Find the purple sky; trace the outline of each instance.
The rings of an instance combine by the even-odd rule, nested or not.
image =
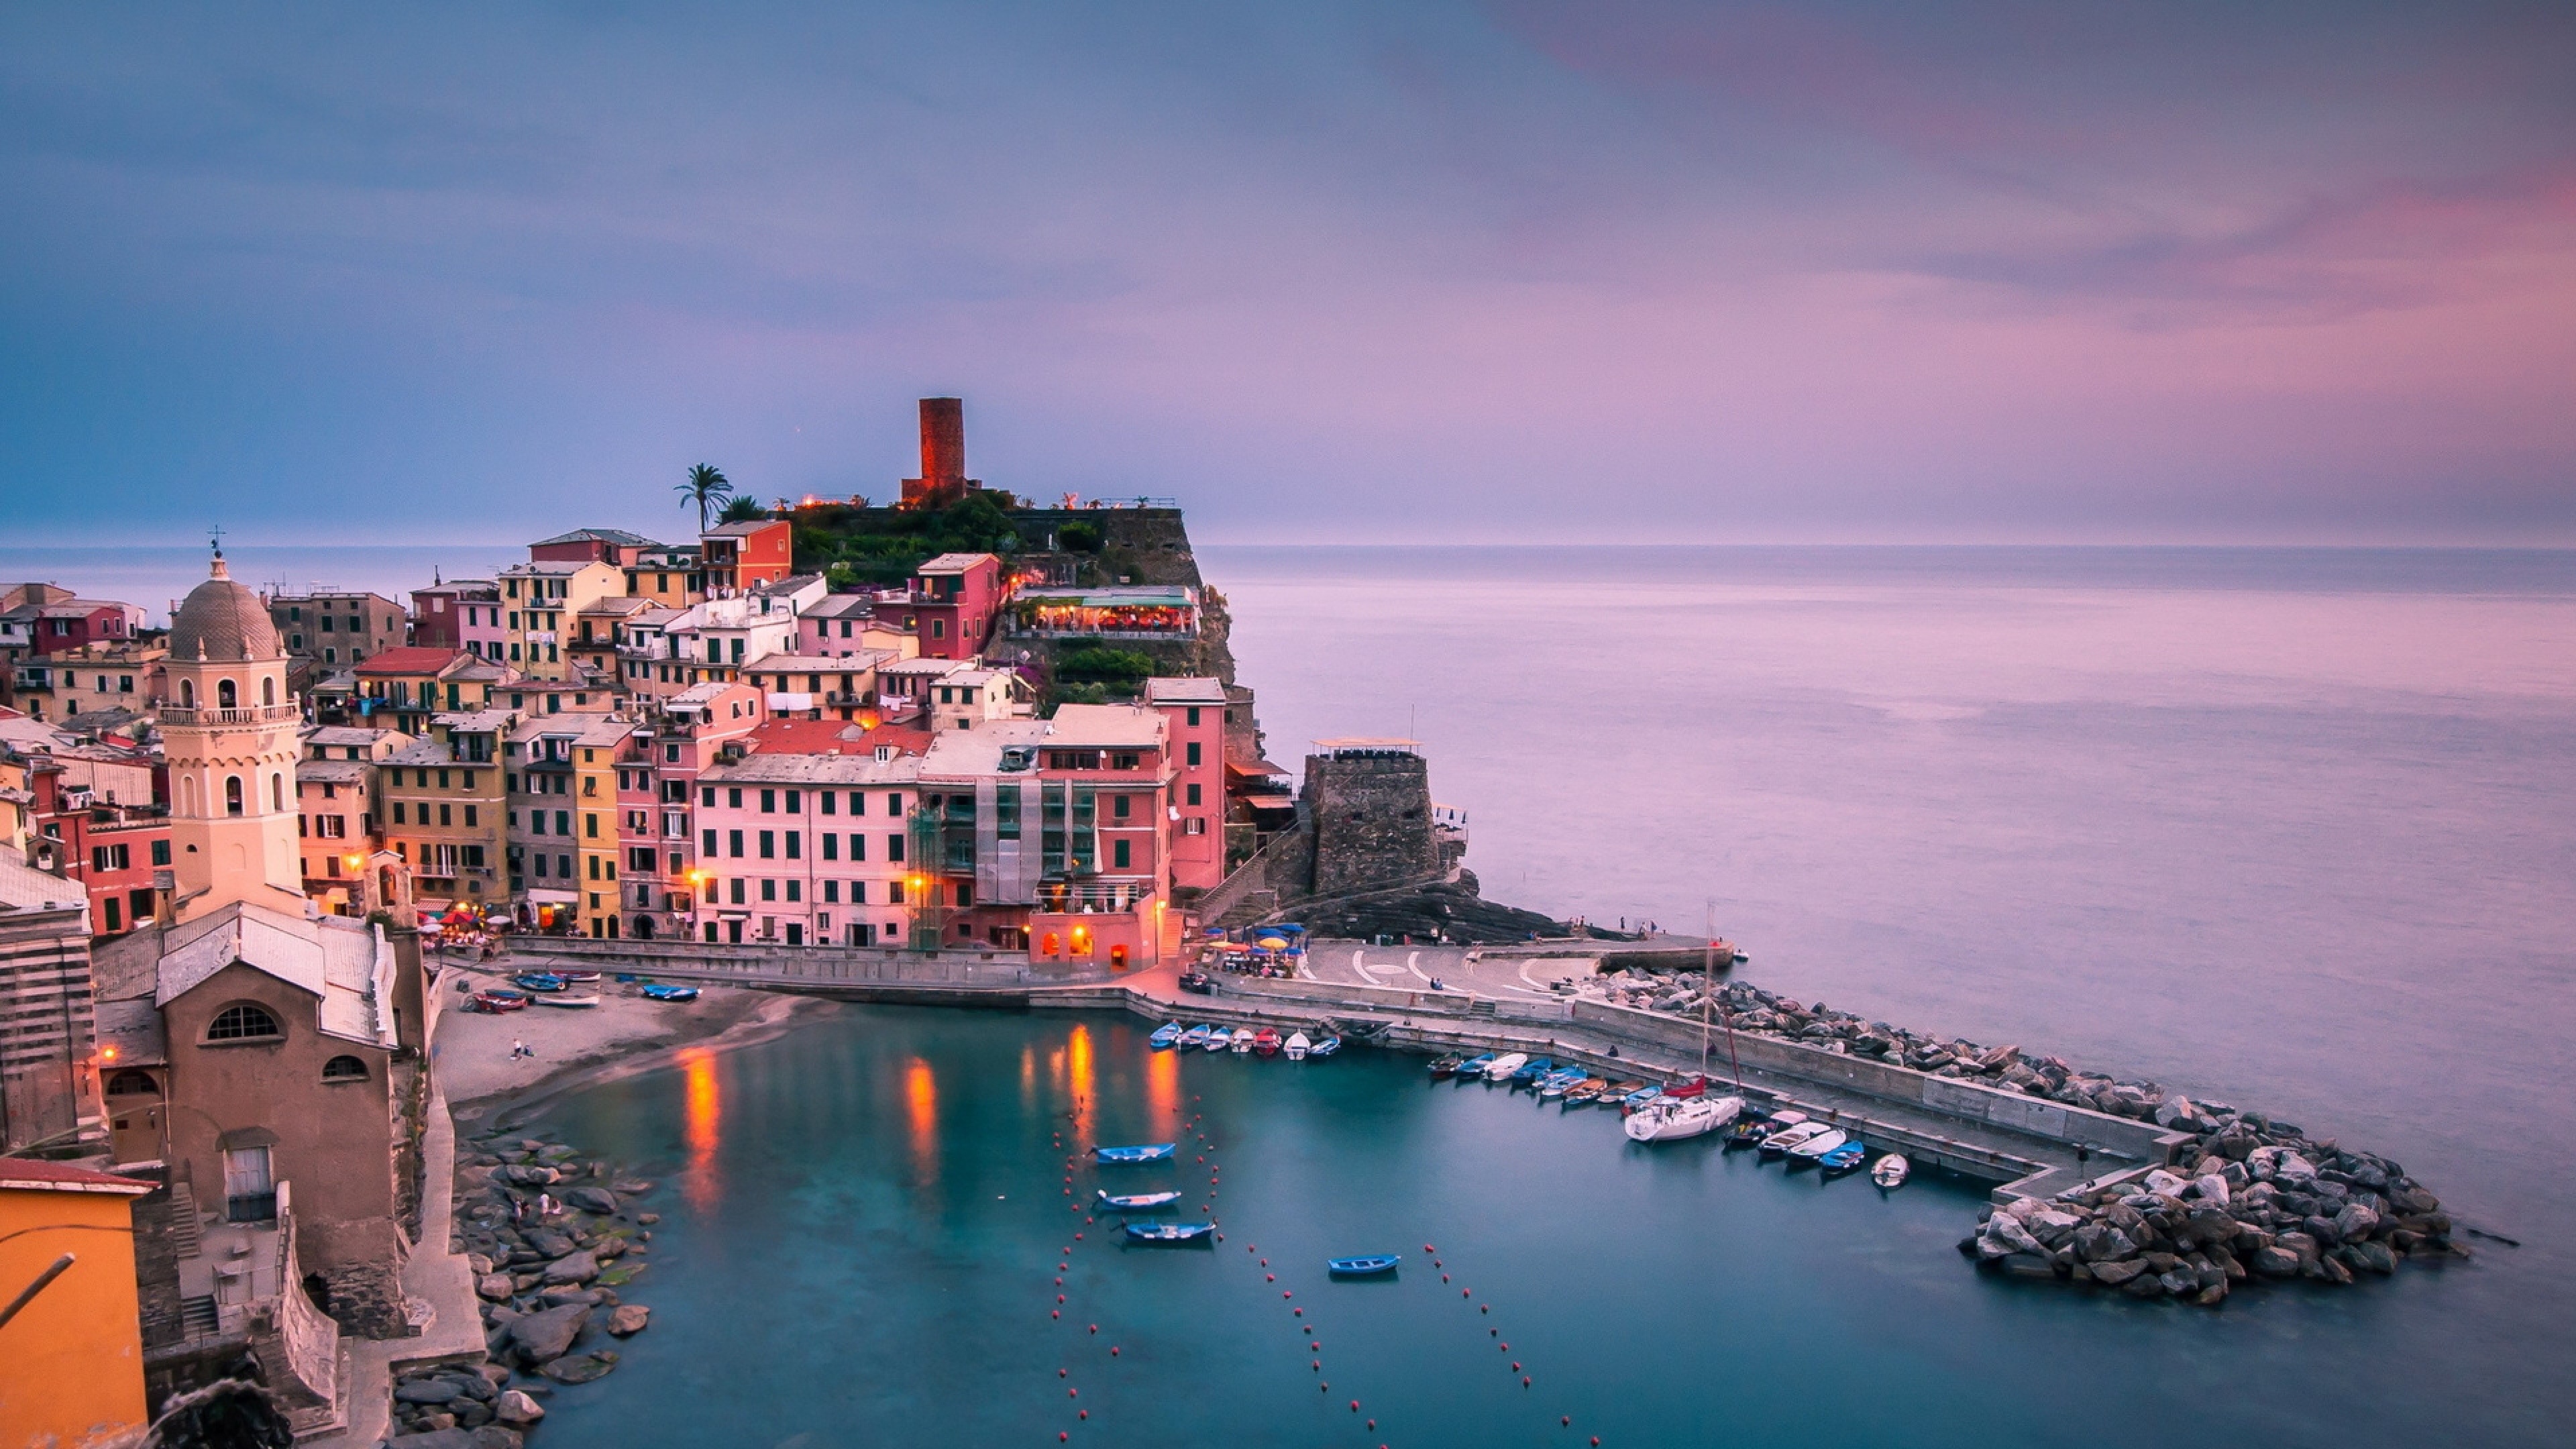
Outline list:
[[[680,532],[669,484],[703,458],[762,496],[887,494],[912,467],[914,396],[963,393],[974,473],[1026,493],[1179,494],[1207,537],[1234,540],[1900,540],[2576,542],[2576,6],[1121,5],[939,5],[872,8],[520,6],[389,15],[353,7],[9,7],[0,22],[0,435],[17,477],[0,515],[19,541],[179,540],[218,520],[247,540],[522,538],[580,521]]]

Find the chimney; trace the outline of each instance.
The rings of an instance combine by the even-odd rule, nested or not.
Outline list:
[[[934,397],[920,399],[921,479],[930,491],[961,489],[966,479],[961,398]]]

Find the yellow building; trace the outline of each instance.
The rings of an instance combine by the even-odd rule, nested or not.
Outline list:
[[[147,1423],[131,1214],[131,1203],[156,1185],[62,1163],[0,1157],[0,1311],[33,1285],[42,1284],[15,1314],[0,1323],[0,1431],[7,1443],[75,1448],[126,1441]]]
[[[581,902],[577,928],[593,936],[618,936],[620,899],[617,873],[621,857],[618,765],[634,753],[635,722],[611,715],[593,724],[574,741],[574,780],[580,820],[579,852],[582,860]]]
[[[572,677],[572,631],[581,612],[604,597],[625,593],[625,576],[619,568],[603,562],[536,562],[507,569],[498,576],[505,622],[504,661],[535,679],[566,679]]]

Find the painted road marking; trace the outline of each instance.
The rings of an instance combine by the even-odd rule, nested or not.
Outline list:
[[[1406,962],[1406,969],[1427,985],[1431,978],[1420,970],[1418,966],[1420,951],[1409,952]]]

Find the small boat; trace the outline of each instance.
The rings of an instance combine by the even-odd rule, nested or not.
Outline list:
[[[1561,1099],[1578,1083],[1586,1079],[1588,1074],[1582,1068],[1569,1068],[1545,1074],[1534,1085],[1541,1099]]]
[[[596,970],[574,969],[558,969],[551,973],[557,976],[568,984],[586,984],[599,982],[602,974]]]
[[[1163,1050],[1171,1048],[1181,1039],[1185,1030],[1179,1022],[1169,1022],[1158,1028],[1149,1036],[1149,1047],[1153,1050]]]
[[[1303,1032],[1295,1032],[1287,1039],[1283,1049],[1287,1059],[1293,1062],[1305,1060],[1311,1049],[1313,1043]]]
[[[1210,1024],[1209,1033],[1203,1044],[1205,1050],[1211,1053],[1226,1052],[1232,1048],[1233,1033],[1222,1025]]]
[[[469,1004],[485,1012],[502,1013],[525,1009],[530,1003],[530,998],[526,993],[505,988],[488,988],[469,996]]]
[[[1870,1169],[1870,1176],[1873,1182],[1882,1189],[1891,1189],[1901,1185],[1909,1178],[1910,1164],[1907,1158],[1899,1154],[1891,1153],[1879,1159]]]
[[[1526,1059],[1523,1064],[1507,1075],[1514,1086],[1534,1085],[1561,1068],[1551,1057],[1539,1056]]]
[[[1644,1089],[1646,1084],[1641,1081],[1630,1079],[1613,1082],[1606,1086],[1600,1095],[1604,1102],[1619,1102],[1632,1093]]]
[[[1329,1274],[1336,1276],[1363,1276],[1387,1273],[1395,1269],[1400,1261],[1400,1254],[1374,1254],[1328,1259]]]
[[[1188,1027],[1177,1040],[1176,1045],[1179,1049],[1203,1048],[1211,1028],[1204,1023]]]
[[[567,984],[562,977],[545,972],[523,972],[511,978],[514,985],[526,991],[543,993],[562,992]]]
[[[1256,1040],[1256,1035],[1250,1028],[1238,1027],[1233,1030],[1230,1039],[1230,1050],[1236,1054],[1248,1054],[1253,1050]]]
[[[647,983],[640,988],[640,994],[648,999],[663,1002],[682,1003],[696,1000],[702,995],[699,987],[658,983]]]
[[[1731,1096],[1714,1098],[1700,1097],[1656,1100],[1623,1120],[1622,1129],[1631,1140],[1647,1142],[1687,1139],[1720,1130],[1734,1120],[1744,1107],[1743,1098]]]
[[[1610,1085],[1605,1079],[1588,1077],[1567,1089],[1563,1099],[1567,1106],[1587,1105],[1597,1100]]]
[[[1528,1057],[1521,1053],[1510,1053],[1493,1059],[1484,1069],[1484,1075],[1487,1081],[1502,1081],[1511,1077],[1529,1061]]]
[[[1190,1223],[1126,1224],[1123,1231],[1130,1242],[1154,1244],[1180,1244],[1193,1243],[1208,1239],[1215,1229],[1213,1222]]]
[[[1853,1140],[1847,1132],[1829,1127],[1789,1148],[1790,1165],[1794,1167],[1802,1162],[1815,1162],[1825,1154]]]
[[[1766,1159],[1781,1157],[1798,1145],[1831,1129],[1826,1124],[1809,1121],[1803,1121],[1768,1133],[1757,1144],[1760,1155]]]
[[[1266,1027],[1259,1030],[1255,1035],[1252,1042],[1252,1050],[1259,1055],[1266,1057],[1276,1055],[1281,1049],[1282,1041],[1275,1029]]]
[[[1176,1144],[1171,1142],[1123,1146],[1100,1146],[1093,1149],[1095,1161],[1105,1164],[1132,1164],[1165,1161],[1174,1155]]]
[[[1867,1151],[1865,1144],[1855,1136],[1817,1156],[1818,1165],[1827,1177],[1842,1175],[1860,1167],[1865,1159]]]
[[[1310,1059],[1331,1057],[1341,1049],[1343,1038],[1337,1034],[1328,1034],[1313,1043],[1308,1054]]]
[[[541,995],[533,998],[534,1004],[548,1007],[572,1009],[595,1008],[600,1005],[601,998],[594,994],[559,994],[555,995]]]
[[[1763,1136],[1776,1129],[1770,1122],[1762,1118],[1748,1117],[1739,1120],[1727,1130],[1724,1146],[1729,1151],[1757,1146]]]
[[[1647,1085],[1633,1088],[1623,1094],[1620,1103],[1623,1116],[1635,1112],[1662,1095],[1661,1087]]]
[[[1459,1065],[1455,1074],[1458,1080],[1484,1077],[1497,1058],[1496,1053],[1486,1052],[1465,1059]]]
[[[1427,1070],[1432,1080],[1440,1080],[1454,1077],[1465,1060],[1456,1054],[1433,1059],[1429,1064]]]
[[[1097,1199],[1100,1210],[1121,1212],[1150,1211],[1170,1205],[1181,1197],[1181,1193],[1172,1190],[1128,1195],[1113,1195],[1103,1190],[1097,1190]]]

